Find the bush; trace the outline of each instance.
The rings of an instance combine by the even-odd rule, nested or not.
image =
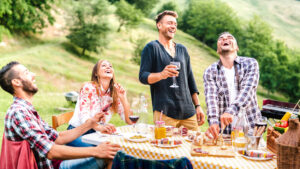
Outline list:
[[[107,43],[106,37],[110,30],[109,25],[107,18],[107,15],[110,14],[109,3],[105,0],[93,0],[91,1],[81,1],[76,3],[75,12],[73,16],[74,22],[70,29],[70,33],[67,37],[71,42],[82,48],[82,55],[85,55],[86,50],[90,51],[99,52],[99,47],[104,47]]]
[[[145,37],[141,37],[137,39],[131,39],[131,41],[134,45],[133,57],[131,59],[132,62],[138,65],[140,65],[141,59],[141,55],[142,51],[144,48],[148,40],[149,39]]]

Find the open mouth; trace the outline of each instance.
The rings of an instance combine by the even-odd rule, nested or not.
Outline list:
[[[229,46],[229,43],[226,42],[222,45],[225,46]]]
[[[109,74],[113,72],[111,70],[107,70],[106,69],[105,73]]]

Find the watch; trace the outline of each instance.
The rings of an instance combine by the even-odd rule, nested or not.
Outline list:
[[[195,109],[198,107],[200,107],[200,104],[196,104],[198,105],[195,105]]]

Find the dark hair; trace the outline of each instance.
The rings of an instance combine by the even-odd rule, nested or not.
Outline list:
[[[113,77],[110,82],[109,88],[110,88],[111,96],[113,99],[112,108],[116,113],[117,109],[117,105],[118,107],[117,100],[118,96],[115,90],[114,89],[115,80],[115,76],[113,73]],[[100,86],[100,82],[97,75],[99,69],[102,63],[103,62],[108,60],[99,60],[94,66],[92,72],[91,79],[92,83],[96,85],[98,87]]]
[[[18,78],[18,73],[13,69],[12,68],[20,63],[17,63],[19,62],[13,61],[9,63],[0,70],[0,84],[2,89],[13,95],[14,93],[14,89],[12,85],[12,80]]]
[[[174,11],[170,11],[166,10],[162,12],[157,15],[155,21],[156,21],[156,25],[165,15],[170,15],[176,18],[178,17],[178,14]]]

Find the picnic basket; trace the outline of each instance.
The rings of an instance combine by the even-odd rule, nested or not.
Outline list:
[[[281,134],[272,127],[270,125],[267,130],[267,148],[271,151],[276,154],[277,153],[277,149],[276,151],[277,146],[275,140],[281,136]]]
[[[300,125],[299,120],[300,119],[297,118],[293,119],[289,119],[289,128],[287,132],[283,134],[278,138],[276,139],[275,144],[276,142],[277,156],[277,165],[278,169],[300,169],[300,139]]]

